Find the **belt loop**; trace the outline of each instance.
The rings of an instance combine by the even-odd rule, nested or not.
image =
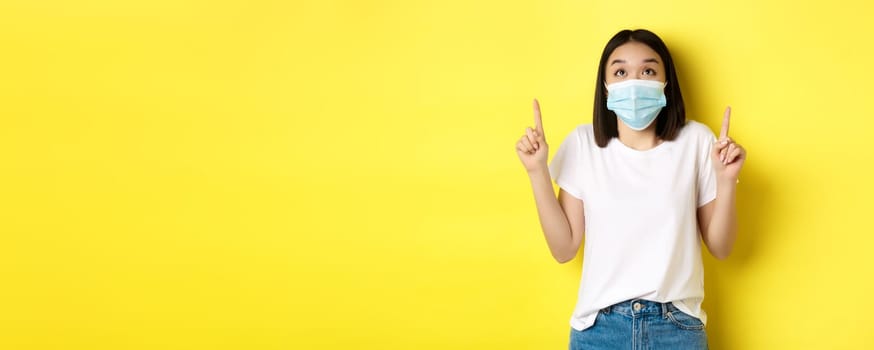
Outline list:
[[[663,319],[669,317],[667,316],[668,312],[667,303],[661,303],[662,315],[662,317]]]

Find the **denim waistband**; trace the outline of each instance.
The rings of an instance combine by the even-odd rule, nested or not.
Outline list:
[[[678,309],[670,302],[663,303],[659,302],[642,299],[632,299],[614,304],[601,309],[600,312],[607,314],[614,312],[634,317],[634,316],[645,315],[658,315],[666,317],[669,312],[677,311]]]

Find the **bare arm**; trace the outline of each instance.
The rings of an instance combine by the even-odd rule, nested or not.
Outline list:
[[[583,207],[582,201],[561,190],[557,199],[553,188],[547,164],[548,148],[543,130],[542,121],[539,104],[535,98],[533,103],[535,120],[535,128],[526,127],[526,134],[522,136],[516,145],[516,150],[519,157],[528,173],[535,199],[541,227],[552,255],[560,264],[572,260],[575,256],[583,239],[584,224]]]
[[[736,191],[739,173],[746,158],[746,152],[743,148],[728,137],[728,133],[730,118],[730,108],[727,107],[720,136],[713,148],[710,156],[717,175],[717,194],[716,199],[698,209],[697,213],[699,225],[703,241],[712,255],[718,259],[726,259],[732,251],[736,238],[737,232]]]
[[[541,227],[553,258],[560,263],[571,261],[576,255],[583,240],[584,226],[584,207],[582,201],[570,195],[561,188],[557,199],[554,194],[551,180],[546,169],[528,172],[534,194],[537,209]]]
[[[717,195],[716,199],[698,209],[697,214],[703,241],[712,255],[718,259],[724,259],[728,257],[732,250],[736,239],[737,229],[737,224],[735,200],[736,183],[733,181],[718,181],[717,188]]]

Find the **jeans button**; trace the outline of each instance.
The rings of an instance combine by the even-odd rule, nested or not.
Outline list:
[[[642,307],[643,306],[639,303],[634,303],[633,307],[635,311],[640,311]]]

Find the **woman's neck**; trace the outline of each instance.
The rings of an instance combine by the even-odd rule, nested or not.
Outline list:
[[[663,141],[657,137],[655,130],[655,123],[652,124],[644,130],[637,131],[630,128],[621,122],[619,122],[617,126],[618,128],[619,140],[625,145],[633,149],[643,151],[653,148],[660,144]]]

